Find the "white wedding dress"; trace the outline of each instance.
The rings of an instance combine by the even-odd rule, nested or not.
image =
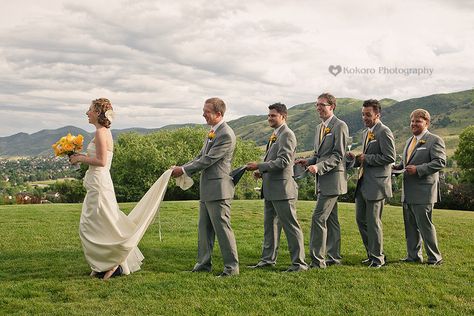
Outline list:
[[[110,171],[113,153],[107,150],[107,163],[106,167],[89,166],[84,178],[84,186],[87,191],[83,204],[79,228],[79,232],[85,256],[88,263],[93,271],[100,272],[107,271],[118,265],[122,266],[123,274],[129,274],[140,269],[144,257],[137,246],[149,225],[151,224],[165,194],[172,170],[167,170],[153,185],[133,209],[128,216],[121,212],[117,203]],[[91,142],[87,148],[87,156],[96,156],[95,144]]]

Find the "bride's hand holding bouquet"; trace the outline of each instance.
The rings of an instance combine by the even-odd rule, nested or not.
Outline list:
[[[76,157],[82,155],[78,153],[83,149],[83,143],[84,139],[82,135],[80,134],[76,136],[72,135],[69,132],[67,135],[60,138],[56,143],[52,145],[53,151],[54,149],[55,156],[69,156],[70,162],[74,164],[78,162]]]

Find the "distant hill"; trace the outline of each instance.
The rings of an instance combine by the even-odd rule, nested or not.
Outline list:
[[[458,143],[458,136],[465,127],[474,124],[474,89],[465,91],[443,94],[437,94],[398,102],[392,99],[382,99],[382,121],[391,128],[395,135],[397,148],[397,153],[402,151],[405,141],[410,134],[409,123],[409,115],[415,108],[424,108],[432,114],[432,125],[430,130],[444,138],[448,149],[448,155],[452,155]],[[43,130],[33,134],[20,133],[6,137],[0,137],[0,157],[43,155],[52,155],[51,145],[61,137],[68,133],[84,135],[86,144],[92,139],[93,135],[79,128],[72,126],[67,126],[53,130]],[[313,146],[315,126],[320,122],[313,102],[293,106],[289,110],[288,123],[295,133],[298,139],[298,152],[312,150]],[[271,132],[266,115],[250,115],[228,122],[237,135],[247,140],[253,140],[259,145],[265,145]],[[361,117],[361,108],[363,100],[348,98],[338,98],[335,112],[337,116],[346,122],[355,144],[360,142],[361,131],[364,127]],[[154,129],[132,128],[112,131],[114,138],[125,132],[136,132],[142,134],[146,134],[165,129],[174,129],[186,126],[199,126],[199,124],[177,124]]]
[[[25,156],[48,156],[54,154],[51,145],[64,136],[70,133],[74,135],[81,134],[84,136],[84,144],[88,144],[94,136],[94,133],[90,133],[80,128],[72,126],[67,126],[56,129],[42,130],[32,134],[20,133],[5,137],[0,137],[0,157]],[[141,128],[130,128],[118,130],[116,129],[112,129],[112,134],[115,140],[120,134],[124,133],[135,132],[141,134],[146,134],[165,129],[174,129],[187,126],[195,126],[198,124],[181,124],[179,125],[170,125],[160,128],[151,129]]]
[[[298,139],[298,151],[301,152],[313,149],[315,127],[320,121],[313,102],[294,106],[289,109],[288,118],[288,124],[295,133]],[[265,145],[271,132],[271,128],[268,125],[266,114],[260,116],[248,116],[237,119],[228,123],[236,133],[244,139],[250,139],[255,141],[259,145]],[[348,125],[351,132],[359,131],[363,126],[360,113],[363,101],[349,98],[338,98],[335,112],[336,116],[344,120]],[[395,100],[385,99],[381,100],[383,109],[389,107],[398,102]]]
[[[51,145],[57,141],[61,137],[69,133],[74,135],[81,134],[85,137],[85,143],[89,142],[93,137],[83,129],[72,126],[66,126],[61,128],[52,130],[43,130],[33,134],[20,133],[10,136],[0,138],[0,156],[24,156],[45,155],[53,153]]]
[[[443,137],[448,151],[448,155],[452,155],[459,142],[459,135],[463,129],[470,125],[474,125],[474,89],[470,90],[453,93],[443,94],[437,94],[424,97],[406,100],[395,104],[383,113],[383,119],[395,134],[398,153],[403,147],[406,140],[411,134],[409,127],[409,116],[412,111],[417,108],[424,108],[430,112],[432,123],[429,130]]]

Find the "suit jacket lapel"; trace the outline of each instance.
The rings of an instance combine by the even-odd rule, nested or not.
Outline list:
[[[329,133],[331,133],[335,120],[336,116],[332,116],[334,117],[329,121],[327,128],[331,129],[330,130]],[[318,150],[324,142],[326,138],[327,133],[324,130],[322,139],[318,147]],[[320,125],[320,129],[323,125],[323,124],[322,122]],[[318,141],[319,139],[319,135],[321,134],[318,134]],[[319,130],[319,133],[321,133],[321,130]]]
[[[410,162],[414,155],[416,151],[416,149],[419,145],[419,142],[418,142],[413,150],[410,155],[410,157],[407,157],[407,166],[409,162]],[[410,146],[411,141],[409,144]],[[412,139],[413,141],[413,138]],[[408,148],[407,149],[408,151]]]
[[[407,164],[414,156],[417,150],[422,144],[422,143],[426,143],[426,139],[429,133],[429,131],[426,131],[426,132],[423,136],[417,143],[410,156],[407,160]],[[408,147],[405,148],[408,150]]]
[[[318,151],[321,143],[320,140],[320,136],[321,130],[322,124],[323,126],[322,122],[318,125],[317,125],[315,133],[315,150]]]
[[[407,141],[404,147],[403,154],[404,167],[408,164],[409,158],[408,156],[407,158],[407,153],[411,139],[411,136]]]
[[[366,151],[368,146],[368,142],[366,145],[369,130],[370,129],[366,128],[363,133],[363,153],[365,154]]]
[[[270,141],[269,139],[267,143],[265,155],[263,161],[264,159],[264,163],[265,162],[271,147],[270,142]]]
[[[264,158],[264,160],[265,162],[268,155],[268,154],[272,147],[276,142],[278,140],[278,136],[282,133],[285,126],[282,126],[275,135],[276,137],[275,141],[271,144],[270,145],[270,140],[268,140],[267,145],[267,147],[266,152]]]
[[[214,142],[217,137],[217,135],[218,131],[222,128],[224,124],[227,124],[224,121],[222,124],[218,126],[216,130],[214,132],[215,136],[214,139],[210,140],[206,135],[204,154],[207,154],[211,146],[211,143]]]
[[[381,122],[378,122],[378,123],[374,125],[372,132],[373,136],[374,134],[375,136],[376,132],[381,125]],[[364,145],[367,140],[366,138],[368,137],[369,132],[369,128],[367,128],[365,132]],[[372,140],[369,140],[366,145],[364,150],[364,154],[365,154],[368,148],[371,141]]]

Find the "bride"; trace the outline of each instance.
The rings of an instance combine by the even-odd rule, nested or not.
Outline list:
[[[105,281],[111,277],[138,271],[144,258],[137,245],[154,217],[165,194],[171,171],[166,171],[155,183],[138,203],[128,216],[120,210],[116,200],[113,184],[110,173],[113,154],[113,138],[109,128],[114,117],[112,105],[108,99],[104,98],[93,100],[86,114],[90,123],[96,127],[95,136],[87,148],[87,155],[75,154],[70,157],[71,164],[82,163],[89,165],[83,181],[87,192],[83,204],[79,228],[79,232],[85,257],[92,270],[91,276],[102,277]]]

